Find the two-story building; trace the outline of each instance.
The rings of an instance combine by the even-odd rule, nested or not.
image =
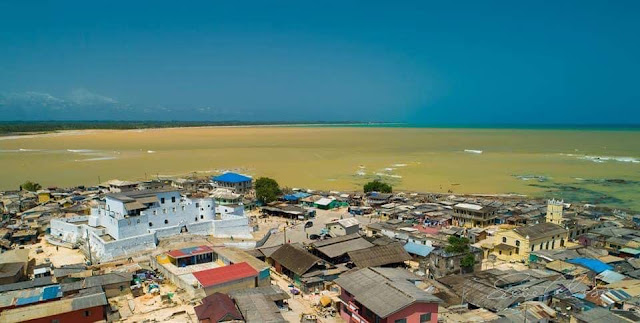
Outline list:
[[[495,224],[497,216],[495,207],[485,206],[467,203],[458,203],[453,206],[454,213],[452,219],[452,224],[461,227],[473,228],[478,227],[483,228]]]
[[[511,230],[500,231],[496,233],[493,248],[491,252],[496,255],[498,259],[509,261],[516,261],[527,262],[529,258],[530,252],[540,250],[551,250],[564,248],[568,237],[568,231],[559,225],[549,222],[534,225],[518,227]]]

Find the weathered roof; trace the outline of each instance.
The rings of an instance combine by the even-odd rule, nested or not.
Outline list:
[[[46,277],[36,278],[32,280],[14,283],[10,284],[6,284],[0,285],[0,292],[3,292],[17,290],[28,289],[42,286],[53,285],[53,277],[49,276],[44,276]]]
[[[431,303],[439,303],[442,301],[435,296],[420,289],[414,284],[413,280],[409,280],[400,272],[407,272],[403,269],[391,268],[366,268],[341,275],[335,282],[344,290],[353,295],[355,300],[373,312],[381,318],[385,318],[392,314],[397,312],[416,302]]]
[[[133,278],[132,274],[130,273],[113,272],[108,274],[87,277],[85,278],[83,287],[86,288],[115,284],[131,282]]]
[[[39,304],[6,310],[0,313],[0,322],[10,323],[34,320],[47,317],[98,306],[103,306],[108,304],[105,294],[101,292],[96,294],[85,295],[67,299],[63,299]]]
[[[552,223],[543,223],[537,224],[530,226],[517,227],[513,231],[523,237],[528,237],[532,240],[536,240],[544,237],[548,237],[557,235],[566,234],[567,230],[558,225]]]
[[[330,258],[334,258],[345,254],[350,251],[351,251],[369,248],[374,246],[373,244],[363,238],[358,234],[350,234],[352,235],[347,235],[328,239],[312,243],[312,247],[316,248],[320,252]]]
[[[270,258],[271,258],[289,270],[301,276],[311,269],[315,265],[323,262],[322,259],[310,253],[298,245],[292,244],[285,244],[271,254]]]
[[[401,244],[397,243],[390,243],[392,244],[375,246],[370,248],[347,252],[350,258],[356,266],[360,268],[381,266],[396,263],[400,263],[412,259],[410,255],[405,250]]]
[[[429,255],[435,248],[432,246],[425,245],[412,242],[408,242],[408,243],[404,245],[404,249],[410,254],[419,255],[417,256],[425,257]]]
[[[609,323],[628,323],[629,321],[622,318],[612,313],[608,310],[600,307],[595,307],[595,308],[575,314],[575,318],[579,319],[581,322],[592,323],[606,322]]]
[[[9,277],[20,276],[23,269],[25,265],[24,263],[0,263],[0,278]]]
[[[211,323],[230,320],[243,320],[242,316],[236,307],[232,299],[228,295],[221,293],[215,293],[202,299],[202,304],[193,308],[199,321],[207,320]]]
[[[167,254],[172,257],[175,258],[188,257],[201,254],[210,253],[214,251],[211,247],[204,245],[200,246],[178,249],[169,251]]]
[[[277,323],[286,322],[279,309],[272,300],[262,293],[244,293],[242,294],[234,295],[232,296],[241,312],[244,318],[245,322],[250,323],[254,322]]]
[[[269,286],[252,288],[250,289],[237,290],[229,292],[229,295],[233,298],[238,296],[254,294],[260,294],[275,302],[291,298],[290,296],[277,285],[271,285]]]

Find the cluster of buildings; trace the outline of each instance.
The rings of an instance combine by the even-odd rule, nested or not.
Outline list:
[[[544,201],[510,197],[489,197],[407,193],[359,193],[294,190],[281,195],[277,201],[259,207],[253,220],[245,211],[256,205],[250,177],[230,172],[205,180],[189,179],[139,182],[111,181],[94,188],[50,189],[37,192],[4,192],[0,198],[4,212],[0,244],[0,322],[78,322],[139,320],[140,307],[153,298],[157,308],[143,312],[143,319],[169,311],[172,315],[152,319],[207,322],[342,322],[640,322],[640,219],[622,212],[553,200]],[[36,259],[39,251],[28,246],[42,240],[54,248],[78,249],[87,257],[85,262],[62,265]],[[254,222],[278,224],[263,237],[254,236]],[[290,315],[303,307],[304,313]]]

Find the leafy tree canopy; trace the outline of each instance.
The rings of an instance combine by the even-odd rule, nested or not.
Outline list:
[[[445,249],[445,251],[451,253],[463,253],[469,251],[469,239],[463,237],[451,236],[447,239],[449,244]]]
[[[27,181],[21,185],[21,188],[25,190],[34,192],[39,190],[42,188],[40,184],[31,181]]]
[[[386,183],[380,181],[376,179],[376,180],[369,182],[364,185],[364,192],[366,193],[370,192],[391,193],[392,191],[392,186]]]
[[[265,177],[261,177],[256,180],[255,185],[256,198],[261,202],[265,204],[276,200],[281,193],[278,183],[273,179]]]
[[[473,255],[474,254],[469,253],[462,258],[460,263],[461,267],[468,268],[472,268],[475,264],[475,259]]]

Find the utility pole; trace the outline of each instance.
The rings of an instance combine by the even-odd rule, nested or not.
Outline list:
[[[285,225],[284,230],[284,244],[285,244],[287,243],[286,232],[287,227]]]

